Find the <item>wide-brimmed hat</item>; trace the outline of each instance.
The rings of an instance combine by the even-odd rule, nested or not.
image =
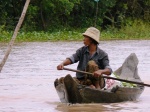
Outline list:
[[[83,36],[87,36],[93,39],[98,43],[99,43],[100,35],[100,31],[94,27],[89,27],[83,34]]]

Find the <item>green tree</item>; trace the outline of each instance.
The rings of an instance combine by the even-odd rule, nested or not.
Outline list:
[[[24,23],[23,24],[22,30],[26,31],[43,30],[61,29],[65,27],[83,28],[86,27],[97,25],[97,27],[106,28],[109,26],[113,28],[120,28],[129,23],[128,19],[129,17],[131,21],[135,19],[140,19],[146,21],[146,22],[150,20],[150,0],[100,0],[97,2],[94,0],[32,0],[29,6]],[[15,27],[18,21],[21,12],[23,8],[24,4],[26,0],[0,0],[0,28],[6,30],[13,30]]]

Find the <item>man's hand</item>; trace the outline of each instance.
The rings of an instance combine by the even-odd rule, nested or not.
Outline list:
[[[71,64],[71,60],[69,59],[64,60],[61,64],[60,63],[57,67],[57,70],[63,70],[64,66]]]
[[[103,74],[107,75],[111,75],[111,73],[110,69],[106,68],[102,70],[98,70],[94,72],[94,77],[98,77],[97,78],[99,77]]]
[[[59,64],[57,67],[57,70],[63,70],[64,66],[63,64]]]
[[[94,77],[98,78],[100,76],[103,74],[103,70],[98,70],[94,72]]]

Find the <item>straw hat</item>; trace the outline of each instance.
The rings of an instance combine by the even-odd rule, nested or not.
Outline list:
[[[94,27],[89,27],[83,34],[83,36],[87,36],[93,39],[97,42],[99,43],[100,35],[100,31]]]

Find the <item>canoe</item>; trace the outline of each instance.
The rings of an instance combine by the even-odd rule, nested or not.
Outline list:
[[[63,78],[57,79],[54,81],[54,85],[59,97],[61,102],[66,103],[113,103],[127,101],[133,101],[138,99],[142,93],[144,89],[144,86],[139,84],[138,84],[134,87],[119,86],[117,85],[110,89],[94,89],[84,85],[79,84],[77,80],[70,75],[68,74]],[[124,79],[124,80],[128,79],[129,80],[138,82],[143,83],[141,79],[138,74],[138,69],[137,67],[138,63],[138,59],[135,53],[131,53],[125,60],[121,67],[120,67],[114,72],[120,79]]]
[[[134,101],[138,99],[142,93],[144,89],[144,86],[138,85],[135,87],[121,87],[117,86],[111,89],[102,90],[98,89],[94,89],[84,85],[80,85],[72,76],[68,74],[63,78],[62,78],[63,80],[56,79],[54,82],[54,85],[59,97],[61,102],[64,103],[114,103],[126,101]]]

